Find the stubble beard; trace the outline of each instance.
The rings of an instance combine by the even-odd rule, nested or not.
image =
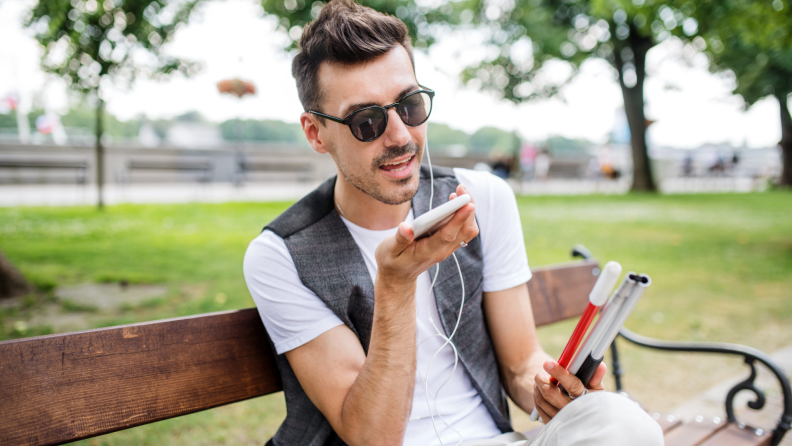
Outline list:
[[[417,192],[419,185],[419,174],[422,151],[419,145],[412,141],[403,146],[390,149],[385,155],[375,158],[367,172],[356,172],[338,159],[336,159],[339,170],[346,180],[355,187],[380,202],[390,205],[399,205],[411,200]],[[385,186],[377,182],[376,178],[379,173],[379,166],[392,160],[410,154],[414,155],[413,162],[413,172],[409,177],[399,180],[389,180]],[[396,190],[388,190],[394,186]]]

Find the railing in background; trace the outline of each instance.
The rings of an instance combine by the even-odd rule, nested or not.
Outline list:
[[[232,183],[238,186],[248,182],[312,182],[324,180],[337,172],[330,155],[321,155],[302,145],[276,144],[246,144],[242,146],[230,144],[212,149],[188,149],[165,146],[147,148],[135,145],[116,145],[105,148],[105,178],[109,184],[174,183]],[[67,146],[6,143],[0,141],[0,184],[35,184],[94,183],[96,178],[94,148],[90,146],[78,145]],[[442,146],[435,149],[434,163],[441,166],[471,168],[481,163],[487,164],[487,156],[473,156],[455,157],[443,155]],[[79,179],[74,173],[52,167],[59,163],[84,166]]]

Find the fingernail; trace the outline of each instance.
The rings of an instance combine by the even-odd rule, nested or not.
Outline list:
[[[552,370],[555,366],[556,365],[552,362],[548,361],[544,363],[544,369],[548,371]]]

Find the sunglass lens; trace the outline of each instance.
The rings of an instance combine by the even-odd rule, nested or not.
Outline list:
[[[431,112],[432,103],[431,98],[427,93],[417,93],[404,98],[400,103],[398,109],[399,114],[403,122],[410,126],[416,126],[425,122]]]
[[[354,115],[349,125],[354,136],[361,141],[368,141],[377,138],[384,132],[385,126],[385,116],[380,109],[370,109],[361,111]]]

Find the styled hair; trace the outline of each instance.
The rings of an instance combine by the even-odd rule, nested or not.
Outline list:
[[[299,98],[305,111],[319,110],[323,95],[318,84],[318,72],[321,64],[325,62],[352,65],[368,62],[387,52],[397,45],[402,45],[407,51],[414,67],[412,47],[407,28],[403,22],[397,18],[358,4],[351,0],[332,0],[321,9],[318,18],[306,26],[299,41],[299,52],[292,61],[292,74],[296,81]]]

